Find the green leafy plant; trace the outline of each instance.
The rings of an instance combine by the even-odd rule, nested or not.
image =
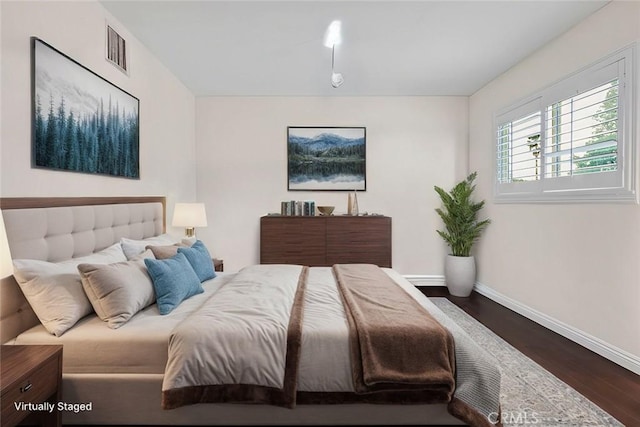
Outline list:
[[[435,209],[445,225],[445,231],[437,230],[437,232],[447,243],[450,246],[453,256],[465,257],[469,256],[473,245],[480,236],[482,232],[491,221],[487,219],[480,221],[477,220],[478,213],[484,205],[484,200],[474,204],[471,198],[475,188],[473,182],[477,176],[477,172],[473,172],[464,180],[455,185],[451,191],[447,192],[438,186],[434,186],[434,188],[441,198],[443,207]]]

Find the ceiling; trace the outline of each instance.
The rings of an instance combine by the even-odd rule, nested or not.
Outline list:
[[[548,42],[605,5],[607,1],[258,1],[205,1],[101,0],[102,4],[197,96],[359,96],[382,95],[470,95]],[[338,88],[331,87],[331,49],[323,46],[324,33],[330,22],[336,19],[342,20],[343,43],[336,48],[335,69],[344,75],[344,84]],[[131,51],[130,63],[135,74],[136,51]]]

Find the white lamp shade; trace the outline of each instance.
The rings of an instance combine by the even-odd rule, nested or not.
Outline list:
[[[205,207],[204,203],[176,203],[174,210],[172,225],[174,226],[187,227],[203,227],[207,226],[207,221]]]
[[[336,45],[340,45],[342,41],[341,28],[341,21],[337,20],[333,20],[327,29],[325,33],[324,42],[324,46],[331,48]]]
[[[4,278],[13,275],[13,269],[12,260],[9,247],[8,240],[6,233],[5,226],[1,209],[0,212],[0,278]]]

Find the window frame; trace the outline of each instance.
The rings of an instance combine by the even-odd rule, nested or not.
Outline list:
[[[494,201],[498,203],[525,203],[534,202],[549,203],[594,202],[621,202],[638,203],[636,189],[636,153],[635,142],[637,129],[640,125],[634,122],[634,115],[637,110],[637,47],[638,43],[634,43],[583,68],[495,113],[493,117]],[[617,170],[590,174],[577,174],[567,177],[547,177],[545,169],[546,156],[544,142],[546,138],[547,109],[557,103],[590,90],[616,78],[618,79]],[[541,112],[540,180],[501,183],[499,179],[501,171],[498,155],[499,138],[498,133],[501,126],[536,112]]]

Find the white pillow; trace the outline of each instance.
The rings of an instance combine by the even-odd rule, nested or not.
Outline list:
[[[60,336],[80,319],[93,311],[92,307],[83,289],[77,266],[82,263],[108,264],[127,260],[119,243],[117,243],[101,251],[90,255],[56,263],[38,260],[26,259],[13,259],[14,275],[26,298],[40,321],[48,331],[56,336]]]
[[[155,302],[155,294],[153,285],[144,262],[144,258],[154,258],[153,253],[148,249],[133,260],[108,264],[108,265],[83,263],[78,265],[78,269],[82,278],[82,285],[89,300],[99,318],[108,323],[109,328],[116,329],[123,325],[135,314]]]
[[[125,255],[128,261],[145,251],[146,246],[154,244],[167,245],[178,243],[180,240],[166,233],[161,235],[141,240],[137,240],[126,238],[121,238],[120,244]]]

